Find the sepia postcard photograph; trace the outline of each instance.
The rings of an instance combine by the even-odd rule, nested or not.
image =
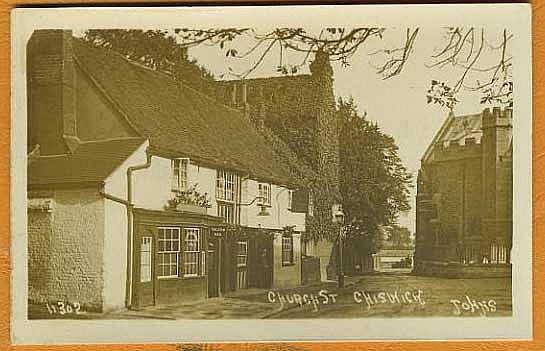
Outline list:
[[[17,9],[12,12],[12,329],[14,343],[251,341],[485,339],[527,339],[532,337],[531,83],[530,6],[525,4],[481,5],[345,5],[327,6]]]

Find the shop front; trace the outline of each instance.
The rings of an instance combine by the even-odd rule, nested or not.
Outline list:
[[[132,308],[139,308],[152,305],[173,304],[202,299],[219,295],[221,250],[219,250],[221,238],[214,236],[223,229],[222,218],[199,213],[171,211],[158,211],[139,209],[134,209],[133,256],[133,269]]]

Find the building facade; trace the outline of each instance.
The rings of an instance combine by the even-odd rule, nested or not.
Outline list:
[[[318,51],[310,65],[310,74],[301,74],[278,77],[271,77],[219,82],[216,85],[212,94],[227,104],[245,109],[250,119],[259,128],[273,134],[275,138],[288,146],[295,154],[301,167],[310,168],[302,176],[308,187],[299,192],[299,198],[307,209],[307,225],[306,238],[303,242],[303,253],[309,257],[319,258],[320,280],[335,279],[337,272],[335,243],[338,232],[338,226],[332,224],[332,206],[341,203],[339,184],[339,171],[340,167],[339,152],[340,123],[336,112],[333,85],[333,70],[327,54]]]
[[[28,110],[28,194],[29,302],[75,301],[88,311],[102,311],[174,303],[219,296],[232,290],[253,287],[269,288],[298,286],[301,282],[301,235],[305,230],[305,212],[298,212],[295,190],[301,188],[292,170],[254,127],[243,111],[225,105],[165,75],[129,61],[113,51],[91,46],[72,36],[71,31],[41,30],[34,32],[27,46]]]
[[[480,114],[461,116],[450,114],[424,155],[418,175],[416,233],[415,272],[423,274],[433,274],[453,276],[511,275],[510,255],[513,235],[512,226],[512,109],[492,109],[486,109]]]

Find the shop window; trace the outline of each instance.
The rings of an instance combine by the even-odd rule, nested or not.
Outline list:
[[[289,235],[284,235],[282,238],[282,264],[285,265],[290,265],[294,264],[294,259],[293,240],[293,236]]]
[[[162,227],[158,229],[158,265],[159,268],[158,277],[161,278],[177,277],[179,270],[180,235],[180,229],[173,227]]]
[[[172,191],[178,192],[187,190],[188,178],[187,173],[188,159],[175,159],[171,161],[172,175]]]
[[[184,228],[184,276],[197,276],[199,271],[198,267],[199,263],[200,247],[199,237],[200,232],[198,228]]]
[[[259,183],[258,185],[258,189],[259,199],[258,204],[261,205],[270,206],[271,204],[271,185],[269,184],[263,183]]]
[[[141,238],[140,255],[140,276],[141,274],[140,282],[144,283],[145,282],[150,282],[152,275],[151,267],[152,257],[152,237],[146,236]]]
[[[248,241],[238,241],[237,244],[237,267],[245,267],[247,266],[248,258]]]

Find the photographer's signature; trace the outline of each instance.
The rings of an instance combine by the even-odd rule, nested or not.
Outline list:
[[[453,307],[453,314],[458,316],[465,312],[472,313],[477,313],[481,316],[485,316],[489,313],[493,313],[497,311],[497,302],[493,299],[483,300],[479,301],[471,298],[466,294],[465,297],[461,299],[450,299],[450,302]]]

